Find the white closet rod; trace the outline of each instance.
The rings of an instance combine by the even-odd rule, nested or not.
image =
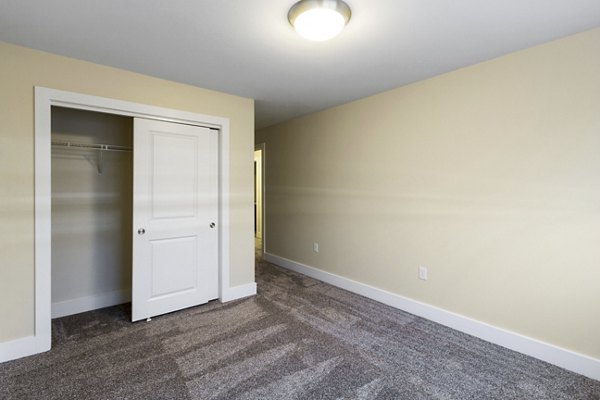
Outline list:
[[[132,152],[133,148],[131,147],[115,145],[103,144],[98,144],[84,143],[65,141],[54,141],[54,139],[51,143],[53,147],[62,147],[71,149],[76,150],[93,150],[104,151],[127,152]]]

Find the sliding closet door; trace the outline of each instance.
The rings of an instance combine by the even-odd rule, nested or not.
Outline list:
[[[136,118],[134,122],[133,264],[132,285],[132,321],[138,320],[201,304],[218,297],[218,193],[218,132],[207,128]]]

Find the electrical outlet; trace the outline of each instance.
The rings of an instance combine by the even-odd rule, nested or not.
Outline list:
[[[319,245],[316,241],[314,244],[313,242],[313,251],[316,253],[320,252],[319,251]]]
[[[427,267],[421,266],[420,266],[418,271],[418,275],[419,279],[423,280],[427,280],[428,278],[428,272]]]

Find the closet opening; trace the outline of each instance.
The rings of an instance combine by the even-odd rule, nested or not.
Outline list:
[[[229,288],[230,259],[229,119],[225,118],[35,86],[35,259],[35,292],[34,333],[17,353],[22,356],[44,352],[52,347],[52,317],[69,315],[131,301],[130,321],[148,320],[152,317],[203,304],[215,298],[225,302],[256,293],[256,285]],[[126,268],[112,271],[93,269],[110,255],[114,266],[126,264]],[[85,242],[83,232],[92,225],[84,221],[93,222],[94,229],[88,232],[87,243],[96,238],[87,252],[79,252]],[[86,174],[96,174],[93,180],[83,181],[77,188],[68,185]],[[110,125],[116,130],[112,133],[89,126],[88,119],[98,126]],[[108,188],[98,178],[108,176],[116,178]],[[106,243],[111,228],[119,240]],[[67,168],[76,158],[79,162],[73,171]],[[71,176],[60,176],[60,169],[66,169]],[[109,163],[118,152],[123,159]],[[95,271],[87,276],[81,272],[86,269]],[[79,220],[91,208],[93,214]],[[76,243],[71,247],[60,247],[67,242]],[[111,208],[115,203],[124,206],[116,210]],[[75,146],[83,153],[76,156]]]
[[[51,106],[51,317],[57,318],[131,301],[132,274],[133,158],[133,117],[61,107]]]

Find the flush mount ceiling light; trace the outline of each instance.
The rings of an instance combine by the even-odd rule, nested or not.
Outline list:
[[[350,19],[351,15],[350,7],[344,2],[340,0],[302,0],[293,5],[288,14],[288,19],[291,24],[299,35],[309,40],[316,41],[324,41],[332,38],[339,34]]]

